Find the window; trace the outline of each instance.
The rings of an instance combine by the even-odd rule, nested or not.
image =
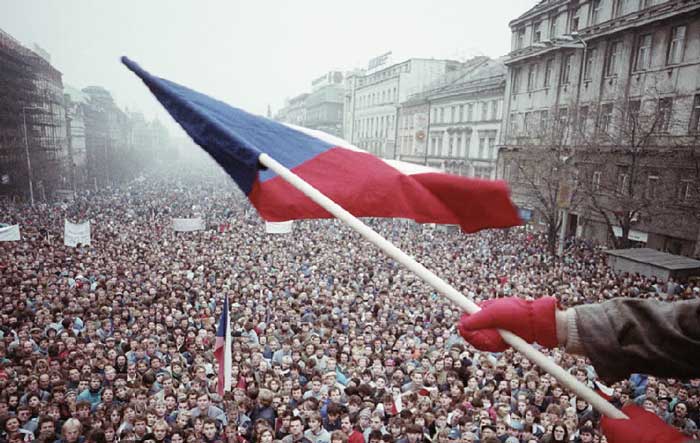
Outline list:
[[[444,123],[445,121],[445,108],[440,108],[440,112],[439,123]]]
[[[516,49],[521,49],[524,47],[525,33],[525,28],[522,28],[516,31]]]
[[[559,109],[558,116],[557,120],[561,127],[565,127],[568,122],[568,109],[565,107],[563,107]]]
[[[601,171],[594,171],[592,177],[592,187],[593,191],[597,191],[600,189],[601,175]]]
[[[448,156],[451,157],[453,156],[454,146],[454,136],[450,136],[448,142]]]
[[[459,108],[459,112],[458,121],[460,122],[464,121],[464,105],[460,105]]]
[[[532,128],[531,127],[531,113],[529,112],[525,112],[523,116],[523,129],[526,134],[530,134],[529,133]]]
[[[553,70],[554,59],[551,58],[546,60],[545,64],[544,81],[544,87],[549,87],[551,83]]]
[[[455,153],[458,157],[459,156],[461,155],[462,145],[462,138],[461,134],[459,134],[456,136],[455,145]]]
[[[599,22],[601,18],[601,11],[602,7],[601,5],[602,1],[600,0],[593,0],[591,6],[591,25],[599,23]]]
[[[557,23],[558,15],[554,14],[549,16],[549,30],[548,37],[551,41],[552,40],[556,37],[557,31]]]
[[[536,87],[537,65],[538,64],[530,64],[528,68],[527,86],[527,90],[532,91]]]
[[[624,195],[629,195],[629,175],[625,173],[620,173],[618,177],[618,193]]]
[[[672,27],[668,50],[667,64],[674,64],[681,63],[683,60],[685,46],[686,26],[684,25]]]
[[[499,101],[495,100],[491,102],[491,120],[497,120],[498,118],[498,102]]]
[[[644,9],[653,6],[654,2],[654,0],[641,0],[639,1],[640,9]]]
[[[510,164],[509,164],[504,167],[504,174],[503,179],[507,181],[511,181],[511,173],[512,169]]]
[[[539,127],[541,131],[543,131],[547,128],[548,112],[547,110],[542,110],[544,111],[540,111],[540,116]]]
[[[481,111],[481,120],[484,121],[488,120],[488,103],[486,102],[482,102],[480,103]]]
[[[611,42],[609,46],[606,61],[606,71],[605,69],[606,76],[612,76],[616,75],[617,71],[618,63],[618,58],[620,54],[620,47],[621,45],[619,41]]]
[[[692,197],[693,185],[693,180],[689,179],[682,179],[679,185],[678,199],[682,202],[686,202],[690,201]]]
[[[612,14],[613,18],[615,18],[619,17],[624,14],[625,10],[626,2],[626,0],[614,0],[613,6],[613,10]]]
[[[586,51],[586,57],[584,69],[584,80],[592,80],[592,75],[594,64],[593,64],[595,59],[596,49],[592,47]]]
[[[651,62],[652,34],[647,34],[639,36],[637,44],[637,48],[635,66],[635,70],[639,71],[649,69]]]
[[[606,133],[609,131],[612,121],[613,107],[612,103],[606,103],[601,106],[601,113],[599,123],[599,130]]]
[[[639,125],[639,118],[641,106],[641,100],[630,100],[628,104],[628,118],[631,131],[632,130],[636,130]]]
[[[518,67],[513,69],[512,80],[512,84],[511,93],[516,95],[519,91],[520,76],[521,68]]]
[[[671,124],[672,102],[672,98],[663,98],[659,99],[657,115],[657,127],[660,132],[667,132],[670,128]]]
[[[495,159],[494,153],[495,147],[495,138],[489,138],[488,141],[488,159],[493,160]]]
[[[694,100],[693,107],[691,111],[691,117],[690,124],[689,128],[690,132],[700,132],[700,94],[695,94]]]
[[[486,146],[486,138],[480,136],[479,141],[478,158],[481,159],[483,159]]]
[[[533,43],[540,42],[541,40],[541,22],[534,22],[532,26],[532,39]]]
[[[563,56],[562,66],[562,70],[561,83],[564,84],[569,84],[570,80],[570,76],[572,56],[571,54],[567,54]]]
[[[579,112],[579,119],[578,117],[580,131],[585,134],[585,133],[587,129],[587,123],[589,111],[589,107],[586,105],[580,107]]]
[[[510,134],[512,135],[516,133],[518,129],[517,122],[517,114],[511,112],[509,120],[509,124]]]
[[[471,122],[473,119],[473,103],[472,105],[471,103],[467,105],[467,121]]]
[[[657,192],[659,184],[659,177],[655,175],[649,175],[647,179],[646,194],[647,199],[653,199],[657,197]]]
[[[570,28],[569,29],[570,32],[574,32],[578,31],[580,22],[580,8],[577,8],[571,12]]]

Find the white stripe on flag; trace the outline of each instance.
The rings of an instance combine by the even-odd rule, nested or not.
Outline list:
[[[227,322],[225,329],[224,352],[224,392],[230,392],[232,388],[232,343],[231,328],[230,313],[228,296],[227,294],[225,305]]]

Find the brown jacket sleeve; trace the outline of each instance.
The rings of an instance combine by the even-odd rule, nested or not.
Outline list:
[[[585,354],[593,363],[598,374],[606,380],[618,380],[626,378],[632,373],[642,373],[664,377],[683,378],[700,377],[700,299],[670,303],[653,300],[618,298],[599,304],[585,305],[574,308],[577,338]]]

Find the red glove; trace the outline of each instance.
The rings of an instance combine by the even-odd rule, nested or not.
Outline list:
[[[529,343],[536,342],[548,348],[553,348],[558,346],[555,315],[556,311],[556,299],[552,297],[543,298],[533,301],[527,301],[517,297],[489,300],[481,304],[482,310],[472,315],[466,313],[462,315],[458,328],[461,335],[464,339],[480,350],[492,352],[501,352],[510,347],[503,340],[496,329],[504,329],[512,332]]]
[[[630,419],[611,419],[604,416],[601,420],[601,427],[609,443],[682,443],[687,439],[682,433],[668,425],[657,416],[635,405],[629,405],[622,408],[622,410]]]

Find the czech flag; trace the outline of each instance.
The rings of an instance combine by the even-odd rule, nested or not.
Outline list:
[[[223,311],[219,322],[214,349],[214,354],[218,364],[218,376],[217,391],[219,395],[223,397],[225,391],[231,391],[232,383],[232,341],[229,317],[229,302],[228,295],[225,296]]]
[[[421,223],[457,224],[466,232],[473,232],[486,228],[505,228],[521,224],[517,210],[510,200],[509,191],[505,182],[469,178],[443,173],[432,168],[393,160],[383,160],[349,144],[343,140],[322,132],[284,124],[259,116],[253,115],[168,80],[152,75],[124,56],[121,61],[141,79],[166,109],[196,143],[209,153],[235,181],[265,220],[275,222],[299,219],[329,218],[333,216],[273,172],[262,168],[257,159],[263,152],[292,171],[356,217],[392,217],[412,219]]]

